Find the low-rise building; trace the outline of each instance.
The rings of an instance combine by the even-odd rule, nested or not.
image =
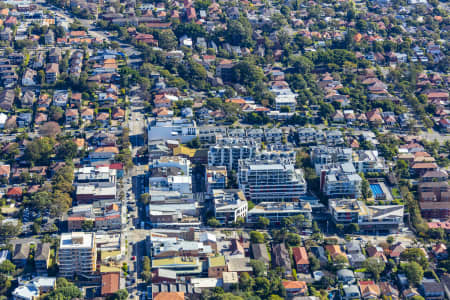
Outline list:
[[[248,213],[247,218],[247,223],[255,225],[259,223],[259,218],[262,217],[269,219],[271,225],[278,226],[282,224],[282,220],[287,217],[301,215],[305,216],[305,226],[311,226],[312,210],[310,203],[296,202],[261,202],[253,207]]]
[[[157,140],[178,140],[182,143],[186,143],[191,141],[198,136],[197,127],[195,121],[186,119],[176,118],[170,119],[166,119],[156,118],[158,119],[149,120],[148,131],[148,141]]]

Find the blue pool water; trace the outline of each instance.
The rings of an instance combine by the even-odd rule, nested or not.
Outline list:
[[[383,195],[384,194],[382,190],[380,185],[378,184],[370,184],[370,187],[374,196],[376,197],[380,195]]]

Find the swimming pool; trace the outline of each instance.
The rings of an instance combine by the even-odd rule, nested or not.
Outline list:
[[[372,191],[374,197],[377,198],[383,196],[384,194],[380,185],[378,184],[370,184],[370,187]]]

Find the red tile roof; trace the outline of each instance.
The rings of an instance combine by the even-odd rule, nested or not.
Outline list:
[[[295,262],[295,264],[299,265],[304,265],[309,264],[309,261],[307,253],[305,248],[303,247],[293,247],[292,250]]]
[[[119,290],[120,277],[119,273],[109,273],[105,274],[102,274],[102,281],[101,294],[102,296],[109,295],[113,294]]]

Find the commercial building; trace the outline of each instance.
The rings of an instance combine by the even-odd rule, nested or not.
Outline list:
[[[111,169],[108,167],[94,167],[88,166],[90,167],[83,167],[75,170],[75,183],[95,183],[104,182],[115,183],[117,178],[115,169]]]
[[[75,274],[89,278],[94,273],[96,269],[97,252],[96,247],[95,233],[74,232],[70,233],[62,233],[58,255],[59,267],[59,273],[61,276],[70,278],[74,276]]]
[[[255,203],[264,202],[270,202],[297,201],[306,191],[307,187],[302,170],[294,168],[294,162],[288,159],[272,160],[256,160],[248,159],[239,161],[238,181],[239,188],[243,190],[247,199]]]
[[[238,218],[245,218],[247,214],[248,210],[248,206],[247,201],[242,190],[236,189],[213,189],[213,195],[215,218],[222,224],[230,224],[237,221]]]
[[[337,224],[358,224],[361,232],[370,233],[391,233],[398,232],[403,225],[404,206],[400,205],[377,205],[369,206],[355,199],[329,199],[329,208],[333,221]]]
[[[186,143],[196,138],[198,134],[197,131],[197,126],[195,121],[186,119],[179,118],[167,119],[158,118],[149,120],[148,131],[148,141],[157,140],[178,140],[182,143]]]
[[[191,164],[191,163],[187,158],[179,156],[163,156],[158,159],[153,160],[150,164],[149,168],[174,168],[179,169],[182,175],[192,175]]]
[[[98,201],[105,202],[103,203],[114,202],[116,199],[116,184],[108,182],[103,182],[99,183],[86,183],[80,184],[76,186],[76,199],[78,204],[89,204]]]

